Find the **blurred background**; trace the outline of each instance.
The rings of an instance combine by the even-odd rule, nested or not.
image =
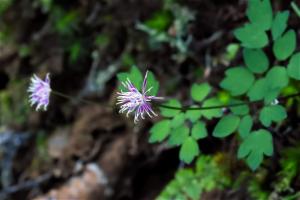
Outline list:
[[[172,179],[184,167],[194,168],[194,164],[186,167],[179,161],[177,148],[168,148],[164,143],[152,145],[148,143],[149,129],[158,118],[144,121],[134,126],[132,119],[118,114],[117,108],[108,107],[107,104],[114,104],[117,90],[117,73],[130,70],[131,66],[135,65],[144,73],[147,69],[153,72],[160,83],[159,95],[178,98],[185,103],[189,103],[188,97],[191,84],[195,82],[209,82],[214,88],[214,94],[220,98],[226,98],[226,94],[219,90],[218,85],[223,76],[224,68],[242,63],[239,47],[233,37],[232,31],[246,21],[245,14],[247,1],[241,0],[0,0],[0,176],[0,199],[56,199],[60,200],[109,199],[121,199],[148,200],[157,198]],[[206,168],[200,176],[204,178],[202,199],[269,199],[298,199],[300,187],[299,165],[300,151],[299,123],[295,120],[298,116],[297,106],[289,112],[289,124],[276,130],[275,139],[275,147],[278,151],[273,158],[267,161],[272,163],[268,169],[261,169],[253,173],[241,162],[236,160],[237,141],[231,138],[222,141],[209,137],[199,144],[205,157],[196,161]],[[30,78],[34,73],[43,78],[49,71],[52,88],[65,94],[73,96],[72,101],[52,95],[47,112],[37,112],[29,106],[27,90]],[[290,0],[273,0],[274,10],[290,9]],[[290,27],[299,28],[300,23],[295,13],[291,12]],[[83,103],[80,99],[89,99],[97,104]],[[213,120],[207,125],[217,123]],[[225,173],[220,177],[220,170]]]

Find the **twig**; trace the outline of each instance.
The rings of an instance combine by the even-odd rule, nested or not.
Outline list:
[[[291,2],[291,6],[294,11],[297,15],[299,18],[300,16],[300,10],[296,3],[295,2]]]
[[[25,190],[29,190],[33,188],[37,187],[46,182],[50,180],[53,176],[53,174],[52,173],[48,173],[43,175],[42,175],[33,180],[29,180],[18,184],[16,185],[10,186],[6,188],[3,189],[0,193],[0,199],[7,199],[8,196],[17,192]]]
[[[164,105],[165,104],[160,105],[156,105],[159,107],[176,110],[180,110],[184,111],[189,110],[202,110],[219,109],[233,107],[235,107],[245,105],[250,105],[264,102],[262,100],[258,100],[256,101],[252,101],[243,103],[239,103],[224,105],[211,106],[205,107],[194,107],[186,106],[180,107]],[[297,94],[293,94],[281,97],[278,98],[278,101],[286,100],[287,99],[296,97],[300,96],[300,93],[295,93]]]

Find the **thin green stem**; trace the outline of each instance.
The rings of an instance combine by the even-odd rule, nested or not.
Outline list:
[[[52,90],[51,93],[58,96],[62,97],[69,100],[74,100],[74,97],[70,96],[60,92]],[[83,99],[77,99],[80,101],[84,103],[93,104],[93,105],[97,104],[96,102]]]
[[[263,103],[263,100],[256,100],[258,101],[254,101],[239,103],[230,104],[213,106],[201,107],[200,106],[198,107],[185,106],[181,107],[171,106],[163,104],[156,104],[156,106],[169,109],[185,111],[190,110],[204,110],[217,109],[235,107],[245,105],[250,105],[254,104]],[[67,95],[57,91],[52,90],[51,92],[56,95],[70,100],[74,100],[74,97]],[[296,94],[287,95],[287,96],[280,97],[276,100],[281,101],[288,99],[300,96],[300,93],[296,93]],[[96,105],[98,103],[97,102],[81,99],[78,100],[85,103]],[[109,107],[114,107],[111,105],[109,105]]]
[[[235,107],[245,105],[250,105],[254,104],[263,103],[263,100],[259,100],[257,101],[253,101],[242,103],[238,103],[223,105],[212,106],[202,107],[194,107],[186,106],[180,107],[165,105],[164,104],[158,105],[158,107],[170,109],[177,110],[187,111],[188,110],[204,110],[217,109],[224,108]],[[296,93],[296,94],[287,95],[287,96],[280,97],[276,100],[281,101],[282,101],[287,99],[296,97],[300,96],[300,93]]]
[[[291,2],[291,6],[294,11],[298,16],[299,18],[300,16],[300,10],[296,3],[295,2]]]

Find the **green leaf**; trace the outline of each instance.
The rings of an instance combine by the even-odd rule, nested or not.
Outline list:
[[[172,19],[172,14],[170,12],[162,11],[157,11],[159,12],[155,12],[152,18],[144,22],[145,25],[152,29],[154,29],[158,31],[162,31],[167,30],[167,28],[171,25]]]
[[[214,109],[209,109],[201,110],[203,116],[208,119],[211,120],[209,119],[220,117],[222,116],[222,109],[220,108],[216,108]],[[202,106],[205,107],[209,107],[218,106],[222,105],[220,101],[216,98],[212,98],[208,99],[204,101]]]
[[[135,66],[132,66],[132,67],[129,73],[119,73],[118,72],[117,77],[120,82],[125,82],[129,79],[132,83],[139,91],[141,90],[143,78],[141,73],[139,69]],[[122,84],[119,84],[119,89],[123,91],[127,91],[127,87],[126,89]]]
[[[184,113],[180,113],[178,114],[173,118],[171,122],[171,126],[172,128],[176,128],[183,125],[185,121],[185,115]]]
[[[160,142],[164,140],[169,134],[171,129],[170,122],[170,120],[163,120],[155,124],[154,125],[150,130],[151,135],[149,141],[151,143]]]
[[[129,78],[128,76],[129,79],[136,88],[140,91],[141,91],[143,79],[143,77],[140,71],[136,66],[132,66],[129,74]]]
[[[230,62],[231,61],[235,58],[236,58],[236,56],[240,48],[240,44],[234,43],[229,44],[226,48],[226,53],[224,55],[225,59]]]
[[[249,106],[245,104],[246,105],[234,106],[230,107],[230,109],[232,112],[233,113],[236,115],[245,115],[249,113]],[[230,105],[239,104],[244,104],[245,102],[238,100],[233,99],[230,101]]]
[[[285,11],[283,12],[279,12],[277,13],[273,22],[271,30],[272,36],[274,41],[278,39],[283,34],[287,27],[287,23],[289,16],[289,11]]]
[[[251,24],[247,24],[242,27],[235,30],[234,33],[235,37],[239,40],[241,41],[242,45],[243,46],[247,48],[262,48],[266,46],[267,46],[268,42],[269,42],[267,34],[263,31],[261,30],[257,30],[257,26]]]
[[[246,65],[252,72],[257,73],[259,74],[264,72],[268,69],[269,65],[269,61],[267,56],[262,49],[249,49],[245,48],[243,51],[243,53],[244,61]]]
[[[269,0],[249,0],[249,3],[247,11],[247,15],[252,24],[254,24],[258,29],[263,30],[268,30],[270,29],[272,24],[273,14],[271,4]]]
[[[200,102],[205,98],[206,98],[208,94],[209,94],[211,90],[211,86],[207,83],[202,83],[204,84],[193,84],[191,90],[191,96],[194,101],[196,101]]]
[[[240,118],[234,115],[228,115],[224,117],[217,123],[217,124],[213,131],[213,136],[216,137],[225,137],[233,133],[237,128],[239,124],[240,120]]]
[[[288,74],[291,78],[293,78],[297,80],[300,80],[300,52],[296,53],[296,54],[292,56],[290,60],[287,68]]]
[[[235,67],[229,69],[225,71],[226,76],[223,80],[220,85],[221,87],[227,90],[234,96],[242,95],[248,91],[252,85],[255,79],[254,75],[247,69],[243,67]]]
[[[190,131],[188,127],[184,125],[182,126],[181,126],[177,128],[172,131],[170,136],[168,142],[170,145],[179,145],[183,143],[188,136],[189,135],[189,131]]]
[[[240,122],[238,129],[239,135],[242,137],[240,138],[244,138],[249,135],[252,127],[253,123],[252,117],[249,115],[247,115],[243,117]]]
[[[289,31],[285,33],[282,37],[278,38],[274,43],[273,47],[273,51],[276,58],[281,61],[284,60],[285,60],[292,55],[296,48],[296,34],[294,30],[289,30]]]
[[[266,93],[264,98],[264,102],[265,104],[269,104],[273,102],[278,97],[280,93],[280,90],[276,89],[271,90],[270,88]]]
[[[189,121],[194,122],[196,121],[200,118],[202,114],[201,110],[187,110],[185,115],[186,119],[191,120]],[[190,107],[192,108],[199,107],[194,105],[192,106]]]
[[[281,89],[287,86],[289,82],[289,79],[286,68],[284,67],[278,66],[274,66],[276,67],[271,68],[268,72],[266,76],[266,80],[269,88],[272,89]]]
[[[250,101],[255,101],[264,99],[266,94],[268,91],[268,84],[266,78],[262,78],[257,80],[256,80],[252,87],[250,89],[247,95],[249,97]]]
[[[246,158],[247,163],[250,167],[253,170],[257,169],[259,165],[260,165],[262,161],[263,155],[271,156],[273,153],[273,146],[272,135],[267,130],[261,129],[260,130],[253,132],[246,137],[240,146],[238,152],[238,158]]]
[[[247,163],[249,167],[253,170],[257,169],[257,166],[258,168],[260,164],[263,160],[263,154],[259,152],[255,151],[255,152],[250,153],[246,160]]]
[[[121,85],[122,82],[126,82],[128,77],[129,77],[129,73],[127,73],[121,72],[123,73],[118,73],[117,75],[118,81],[119,79],[119,84],[118,89],[122,91],[127,91],[127,88],[124,87],[122,83]]]
[[[186,139],[181,147],[180,152],[180,156],[179,154],[180,160],[181,160],[188,164],[192,162],[194,158],[198,155],[200,151],[199,152],[199,147],[196,140],[194,138],[190,137],[186,138]]]
[[[181,112],[182,111],[178,110],[167,108],[160,107],[161,115],[165,117],[173,117],[177,115],[177,114]],[[179,101],[175,99],[172,99],[167,102],[168,103],[163,104],[163,105],[175,107],[181,107],[181,105]]]
[[[194,139],[199,140],[197,139],[202,139],[206,137],[207,137],[207,130],[205,125],[206,124],[202,122],[202,121],[198,121],[200,122],[195,123],[192,128],[192,134],[191,134]]]
[[[159,88],[159,83],[155,78],[154,74],[150,71],[148,71],[147,84],[147,90],[152,87],[152,88],[147,94],[150,96],[156,96],[158,92]]]
[[[280,105],[273,105],[269,106],[265,106],[261,111],[259,117],[260,120],[264,126],[268,127],[271,125],[272,121],[276,122],[280,122],[286,118],[287,116],[286,111],[284,107]]]

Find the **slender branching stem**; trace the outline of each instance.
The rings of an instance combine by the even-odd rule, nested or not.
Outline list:
[[[74,97],[73,97],[69,95],[67,95],[63,93],[53,90],[52,89],[51,93],[58,96],[62,97],[69,100],[74,100]],[[94,104],[98,104],[96,102],[83,99],[78,99],[78,101],[80,101],[84,103],[96,105]]]
[[[263,100],[258,100],[256,101],[252,101],[240,103],[236,103],[223,105],[212,106],[202,107],[198,107],[192,106],[194,107],[186,106],[180,107],[165,105],[166,104],[161,104],[157,105],[158,107],[170,109],[177,110],[187,111],[188,110],[203,110],[218,109],[234,107],[245,105],[250,105],[263,103]],[[287,99],[296,97],[300,96],[300,93],[295,93],[297,94],[293,94],[277,98],[277,99],[279,102]]]
[[[296,3],[295,2],[291,2],[291,6],[294,11],[297,15],[299,18],[300,16],[300,10]]]
[[[218,109],[234,107],[246,105],[250,105],[263,103],[263,100],[256,100],[258,101],[253,101],[238,103],[220,105],[203,107],[199,106],[199,107],[192,106],[194,107],[188,106],[177,107],[175,106],[171,106],[164,104],[156,104],[157,107],[175,110],[187,111],[190,110],[205,110]],[[300,96],[300,93],[296,93],[290,95],[284,96],[277,98],[278,102],[283,101],[287,99],[294,98]],[[52,90],[51,92],[55,95],[71,100],[74,100],[74,97],[70,96],[60,92]],[[81,102],[95,105],[97,102],[87,100],[83,99],[79,99]],[[111,104],[110,107],[112,107]]]

